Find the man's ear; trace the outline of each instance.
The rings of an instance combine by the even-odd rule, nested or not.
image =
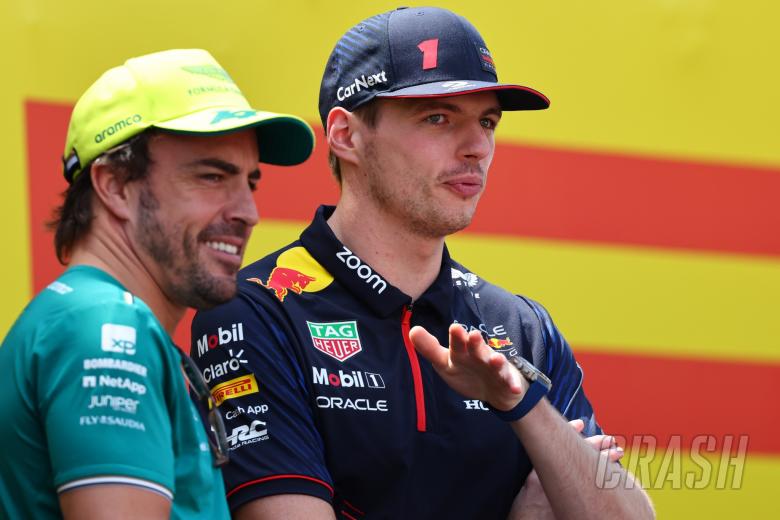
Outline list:
[[[129,220],[133,214],[131,210],[131,195],[129,187],[130,185],[117,175],[114,168],[99,159],[93,162],[90,172],[93,189],[97,197],[105,208],[118,219],[123,220]]]
[[[363,126],[357,117],[352,113],[341,107],[334,107],[329,113],[326,122],[326,132],[328,144],[331,151],[340,161],[354,164],[358,164],[359,160],[359,155],[358,150],[362,141],[362,136],[361,134]]]

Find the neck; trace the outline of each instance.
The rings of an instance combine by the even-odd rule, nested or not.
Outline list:
[[[173,336],[177,325],[184,315],[185,307],[176,304],[167,297],[133,247],[124,230],[116,219],[96,217],[93,221],[89,234],[76,245],[72,252],[69,265],[88,265],[101,269],[116,278],[127,290],[147,304],[169,335]]]
[[[375,207],[363,207],[342,197],[335,211],[328,220],[329,225],[338,239],[359,257],[382,275],[388,282],[416,300],[434,282],[440,270],[445,237],[437,238],[425,237],[415,234],[406,228],[405,224]]]

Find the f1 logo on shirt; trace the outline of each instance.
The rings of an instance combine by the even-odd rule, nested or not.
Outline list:
[[[102,325],[101,334],[101,347],[103,351],[130,355],[134,355],[136,351],[136,329],[130,326],[107,323]]]

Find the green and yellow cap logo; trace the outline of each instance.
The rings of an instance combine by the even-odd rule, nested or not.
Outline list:
[[[230,76],[207,51],[196,49],[165,51],[129,59],[122,65],[105,72],[79,99],[72,113],[63,160],[65,177],[70,182],[95,158],[148,128],[153,127],[173,132],[198,135],[221,134],[248,128],[256,128],[261,162],[280,165],[294,165],[305,161],[311,153],[314,143],[313,131],[306,122],[295,116],[262,111],[252,108]]]

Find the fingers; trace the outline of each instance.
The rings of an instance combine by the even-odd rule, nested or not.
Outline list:
[[[624,454],[624,449],[617,445],[615,438],[613,436],[605,435],[596,435],[583,439],[595,449],[608,456],[609,460],[615,462],[621,459]]]
[[[589,437],[585,438],[585,441],[595,449],[599,450],[603,450],[612,448],[617,446],[614,437],[607,435],[596,435]]]
[[[431,362],[433,366],[442,369],[446,368],[449,364],[449,355],[448,350],[440,345],[437,339],[421,326],[414,326],[409,333],[409,337],[415,348],[420,354]]]
[[[576,419],[568,422],[574,428],[577,433],[581,433],[584,429],[585,425],[584,421],[581,419]]]
[[[472,340],[470,334],[460,325],[456,323],[452,323],[449,327],[448,333],[449,335],[449,348],[453,358],[462,358],[471,355],[469,351],[469,347]]]
[[[620,446],[616,446],[616,447],[612,449],[606,450],[610,461],[615,462],[621,459],[624,455],[624,450]]]

